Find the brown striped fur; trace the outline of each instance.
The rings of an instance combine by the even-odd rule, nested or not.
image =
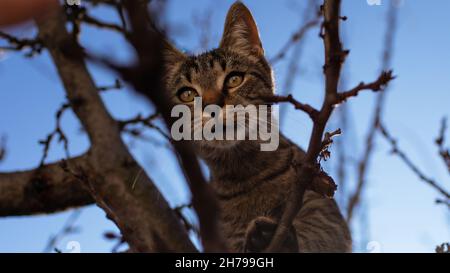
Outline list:
[[[277,150],[272,152],[260,152],[259,141],[195,141],[199,156],[203,158],[209,167],[211,174],[211,181],[219,199],[221,207],[221,229],[230,249],[237,252],[250,251],[246,245],[259,221],[265,222],[278,221],[282,214],[287,196],[291,187],[298,179],[292,163],[301,162],[304,152],[283,136],[280,136],[280,144]],[[237,2],[230,9],[227,16],[223,38],[218,48],[197,56],[187,56],[168,45],[165,53],[167,64],[166,85],[175,103],[182,103],[177,97],[177,91],[186,86],[195,89],[199,95],[211,102],[235,105],[261,104],[257,97],[274,93],[274,85],[271,68],[265,58],[256,25],[250,12],[242,3]],[[298,241],[298,252],[351,252],[351,240],[349,230],[334,200],[321,197],[309,190],[305,195],[304,204],[293,224],[293,240]],[[245,73],[244,81],[236,90],[228,91],[223,88],[224,79],[232,70]]]

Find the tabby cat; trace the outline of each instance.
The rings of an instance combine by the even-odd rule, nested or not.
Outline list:
[[[298,178],[291,162],[300,162],[305,153],[281,134],[278,149],[274,151],[260,151],[259,140],[250,140],[232,141],[228,140],[194,141],[199,156],[206,162],[210,170],[212,186],[217,194],[221,207],[220,228],[230,250],[237,252],[262,252],[268,245],[284,209],[290,187]],[[274,94],[274,82],[271,67],[265,58],[257,27],[252,15],[245,5],[238,1],[232,5],[227,15],[222,39],[218,48],[196,56],[188,56],[168,44],[164,53],[166,66],[165,80],[166,88],[176,104],[182,104],[192,107],[195,96],[201,96],[204,105],[214,104],[222,106],[229,105],[257,105],[265,103],[257,97]],[[322,197],[308,190],[305,195],[303,207],[295,219],[290,235],[283,244],[282,252],[351,252],[351,238],[347,225],[334,200]]]

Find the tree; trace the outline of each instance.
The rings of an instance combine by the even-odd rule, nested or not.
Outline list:
[[[0,216],[27,215],[42,213],[51,213],[96,203],[121,230],[122,241],[126,241],[132,252],[152,252],[167,251],[190,252],[197,251],[188,235],[189,223],[184,219],[178,208],[171,208],[152,180],[134,158],[122,137],[125,132],[139,137],[141,132],[128,128],[135,123],[157,130],[168,138],[183,170],[192,195],[192,206],[199,219],[199,234],[203,248],[206,252],[227,251],[217,226],[218,205],[202,171],[190,143],[172,141],[154,121],[160,116],[168,128],[173,121],[170,115],[171,104],[166,96],[161,83],[162,71],[162,49],[165,45],[164,29],[159,26],[158,11],[148,9],[148,1],[118,0],[91,0],[86,5],[104,5],[116,11],[122,24],[108,23],[90,16],[87,7],[65,4],[45,17],[36,19],[38,34],[34,39],[20,39],[0,31],[0,36],[9,42],[9,50],[29,50],[28,55],[40,54],[44,49],[49,52],[66,92],[67,100],[57,112],[55,129],[40,143],[44,146],[42,159],[38,167],[29,171],[0,173]],[[284,58],[286,53],[292,45],[301,43],[304,33],[320,24],[320,35],[324,43],[325,63],[323,69],[325,78],[323,103],[320,109],[301,102],[292,95],[285,94],[263,98],[269,103],[289,103],[310,117],[313,125],[304,161],[295,163],[300,164],[299,181],[288,200],[288,204],[268,251],[277,251],[294,217],[301,208],[303,195],[306,189],[312,189],[326,196],[332,197],[336,188],[333,179],[323,171],[321,163],[330,156],[330,146],[341,131],[336,127],[330,132],[326,132],[329,120],[336,106],[366,90],[376,92],[381,106],[384,89],[394,77],[387,60],[377,79],[369,83],[362,82],[346,92],[340,90],[341,69],[349,52],[341,43],[340,28],[346,17],[341,16],[341,0],[325,0],[318,11],[317,17],[303,23],[272,61]],[[78,36],[83,23],[119,33],[135,51],[137,62],[128,66],[119,64],[106,57],[93,54],[82,46]],[[156,113],[148,116],[139,115],[130,120],[115,120],[107,110],[100,94],[112,88],[120,88],[123,80],[155,106]],[[68,149],[68,140],[60,124],[61,116],[68,110],[73,111],[89,137],[90,147],[85,154],[71,158]],[[121,77],[112,87],[97,87],[87,67],[87,61],[105,67]],[[52,164],[45,164],[50,145],[55,138],[64,144],[67,158]],[[350,199],[347,217],[351,219],[352,211],[360,196],[361,184]],[[374,122],[373,131],[381,128],[379,115]],[[442,157],[448,157],[441,140],[440,144]],[[444,202],[449,202],[446,194]]]

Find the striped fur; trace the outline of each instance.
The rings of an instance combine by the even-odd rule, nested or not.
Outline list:
[[[211,181],[219,199],[221,207],[221,228],[231,250],[238,252],[246,251],[245,243],[249,238],[254,221],[263,216],[276,222],[281,218],[290,188],[298,179],[292,163],[301,161],[305,152],[281,135],[279,149],[272,152],[260,152],[259,140],[253,141],[196,141],[195,143],[199,156],[203,158],[209,167],[211,174]],[[186,87],[192,88],[201,96],[211,102],[222,102],[226,105],[237,105],[260,104],[265,102],[258,100],[258,96],[274,94],[274,82],[271,68],[265,58],[255,23],[248,9],[238,1],[231,7],[226,20],[224,34],[219,48],[196,56],[187,56],[170,46],[167,47],[166,58],[166,87],[176,104],[182,103],[177,97],[177,91]],[[306,192],[304,204],[293,224],[299,252],[347,252],[351,250],[351,240],[349,230],[334,200],[323,198],[312,192]],[[227,90],[223,87],[226,76],[233,70],[245,74],[243,83],[236,90]],[[191,102],[185,105],[192,106]]]

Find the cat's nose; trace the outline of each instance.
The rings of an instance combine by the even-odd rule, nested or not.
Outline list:
[[[203,106],[212,105],[212,104],[217,105],[220,107],[223,107],[225,102],[225,99],[223,94],[219,91],[215,91],[211,90],[212,91],[205,92],[202,97]]]

